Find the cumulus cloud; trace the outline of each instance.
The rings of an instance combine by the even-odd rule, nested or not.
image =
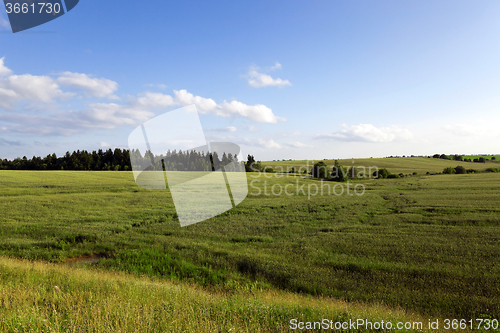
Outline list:
[[[92,97],[118,99],[113,93],[119,88],[117,82],[102,78],[94,78],[86,74],[68,72],[64,72],[55,78],[48,76],[38,76],[29,74],[19,75],[12,75],[12,71],[4,65],[4,57],[0,59],[0,107],[10,109],[19,102],[52,103],[59,99],[69,99],[78,95],[73,92],[64,92],[60,87],[64,87],[83,92],[83,97]]]
[[[85,96],[90,97],[106,98],[117,99],[117,96],[113,95],[118,88],[118,83],[114,81],[102,78],[94,78],[86,74],[78,73],[67,72],[63,72],[57,79],[57,83],[63,86],[70,87],[75,89],[84,91]]]
[[[14,90],[2,88],[0,85],[0,108],[4,108],[8,109],[14,102],[21,99],[19,94],[17,94]]]
[[[3,58],[0,58],[0,77],[2,76],[6,76],[11,74],[13,72],[10,69],[5,66],[4,61],[5,57],[1,57]]]
[[[285,121],[286,119],[275,116],[272,110],[266,106],[261,104],[253,105],[248,105],[238,101],[224,101],[218,104],[212,99],[194,95],[186,90],[174,90],[174,96],[161,93],[155,93],[149,92],[141,94],[139,98],[132,103],[135,107],[141,107],[149,109],[157,109],[172,106],[186,106],[194,104],[197,108],[200,114],[210,114],[221,117],[242,117],[260,123],[276,123],[279,121]]]
[[[153,109],[165,108],[176,105],[172,96],[160,93],[145,92],[139,95],[140,96],[136,100],[132,102],[132,105],[138,108]]]
[[[342,129],[336,133],[316,136],[317,139],[330,139],[349,142],[376,142],[380,143],[396,141],[403,141],[411,139],[413,135],[409,130],[399,126],[383,127],[378,128],[371,124],[361,124],[349,126],[345,124],[342,124]]]
[[[26,102],[34,102],[51,103],[58,99],[68,99],[74,96],[75,94],[63,92],[59,87],[55,80],[48,76],[36,76],[28,74],[22,75],[11,75],[4,78],[0,78],[0,107],[11,109],[14,104],[25,101]]]
[[[289,80],[284,80],[280,78],[275,79],[269,75],[268,74],[260,73],[255,70],[251,70],[248,74],[249,78],[248,79],[248,83],[253,87],[257,88],[271,86],[291,86],[291,84]]]
[[[76,118],[75,125],[76,125],[90,129],[94,129],[98,128],[103,129],[111,129],[122,126],[135,126],[152,118],[155,114],[148,110],[125,106],[113,103],[92,103],[87,110],[73,112]]]
[[[276,123],[279,121],[285,121],[285,118],[277,117],[274,115],[272,110],[266,106],[261,104],[253,105],[247,105],[241,102],[237,101],[233,101],[229,102],[225,101],[219,106],[217,113],[215,114],[226,117],[229,116],[240,116],[257,122],[264,123]]]
[[[73,94],[63,92],[53,78],[46,76],[36,76],[28,74],[22,75],[10,75],[5,82],[7,86],[20,95],[26,100],[40,102],[49,103],[58,98],[69,98],[73,96]]]
[[[275,123],[285,119],[277,117],[273,114],[272,110],[263,105],[256,105],[252,106],[236,101],[230,103],[225,101],[219,104],[212,100],[191,94],[185,90],[174,91],[174,96],[160,93],[145,92],[134,98],[126,104],[108,103],[90,103],[86,109],[76,111],[72,111],[61,117],[71,120],[72,126],[69,128],[76,128],[88,130],[95,129],[111,129],[124,126],[135,126],[152,118],[156,115],[155,111],[164,109],[170,107],[177,107],[195,104],[198,110],[202,114],[211,114],[223,117],[242,117],[259,122]],[[230,126],[218,131],[233,132],[237,130],[235,126]]]
[[[118,103],[94,99],[119,99],[115,94],[118,89],[118,83],[104,78],[98,78],[82,73],[64,72],[53,77],[49,76],[38,76],[29,74],[15,75],[4,65],[4,58],[0,58],[0,109],[9,110],[9,112],[0,113],[0,125],[10,125],[3,127],[5,132],[12,133],[28,133],[36,135],[66,135],[98,129],[110,129],[126,126],[135,126],[152,118],[160,111],[194,104],[201,114],[210,114],[215,116],[235,118],[240,117],[262,123],[276,123],[286,119],[275,116],[272,110],[263,104],[249,105],[239,101],[223,101],[219,103],[210,98],[195,95],[185,90],[174,90],[172,95],[156,92],[144,92],[134,96],[129,96],[126,102]],[[61,104],[62,100],[68,100],[78,97],[78,110],[71,104]],[[230,133],[236,131],[236,127],[229,126],[224,130]],[[36,113],[22,114],[26,110],[36,111]],[[93,100],[82,99],[86,97]]]
[[[58,99],[69,99],[75,95],[71,93],[63,92],[55,80],[48,76],[37,76],[29,74],[19,75],[12,75],[12,71],[4,65],[4,57],[0,59],[0,107],[10,109],[17,103],[22,102],[47,103],[51,103]]]
[[[218,109],[218,105],[213,99],[200,97],[201,96],[196,96],[186,90],[174,90],[175,98],[175,103],[180,106],[185,106],[193,104],[197,107],[198,111],[203,114],[210,113],[218,115],[224,116],[224,114],[218,114],[217,109]]]
[[[266,72],[262,70],[258,67],[254,66],[249,69],[249,70],[246,76],[250,86],[257,88],[272,86],[276,86],[280,87],[287,86],[292,86],[291,82],[288,80],[284,80],[280,78],[274,78],[270,75],[265,73]],[[269,69],[271,71],[282,68],[281,64],[277,62],[276,64]]]

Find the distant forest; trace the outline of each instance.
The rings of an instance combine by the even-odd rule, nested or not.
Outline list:
[[[137,150],[130,151],[125,149],[116,148],[116,149],[101,150],[89,152],[84,150],[71,153],[67,152],[63,157],[57,157],[55,153],[42,158],[33,156],[30,160],[26,156],[12,160],[0,159],[0,170],[84,170],[106,171],[110,170],[117,171],[132,171],[131,156],[135,166],[149,166],[148,170],[162,171],[164,166],[168,171],[205,171],[218,170],[221,165],[227,165],[233,161],[237,161],[237,157],[230,154],[223,153],[222,157],[218,157],[217,153],[210,154],[202,152],[190,151],[167,151],[166,155],[154,156],[149,150],[143,155]]]
[[[226,171],[241,171],[239,170],[229,170],[227,165],[238,160],[235,155],[223,153],[220,157],[216,152],[212,154],[194,151],[167,151],[165,155],[155,156],[148,150],[143,156],[139,151],[116,148],[89,152],[85,150],[77,150],[72,153],[68,152],[62,157],[57,157],[55,153],[42,158],[33,156],[30,160],[25,156],[14,160],[0,159],[0,170],[65,170],[128,171],[132,170],[131,159],[135,167],[149,166],[148,170],[162,171],[164,166],[166,171],[208,171],[220,169],[221,165],[226,166]],[[483,157],[473,158],[467,158],[461,155],[454,155],[436,154],[426,157],[459,161],[484,163],[489,160]],[[245,167],[247,172],[263,170],[260,161],[256,161],[252,155],[248,155]],[[491,161],[497,160],[493,155]]]

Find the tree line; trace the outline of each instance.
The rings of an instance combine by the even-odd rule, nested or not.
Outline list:
[[[55,153],[47,155],[46,157],[38,157],[34,156],[30,159],[25,156],[21,158],[16,158],[12,160],[4,159],[0,159],[0,169],[5,170],[100,170],[122,170],[126,171],[131,169],[129,151],[124,149],[117,148],[115,149],[101,150],[89,152],[85,150],[78,150],[71,153],[68,151],[64,156],[58,157]]]
[[[225,171],[243,171],[238,169],[238,166],[230,163],[238,160],[237,155],[223,152],[222,156],[219,156],[217,152],[208,152],[191,150],[192,151],[172,151],[168,150],[165,155],[160,155],[154,156],[152,152],[148,150],[143,156],[139,150],[133,150],[129,152],[131,164],[134,166],[134,170],[141,170],[145,169],[153,171],[211,171],[218,170],[224,167]]]
[[[38,157],[34,156],[30,159],[25,156],[11,160],[5,159],[0,159],[0,170],[57,170],[108,171],[128,171],[132,170],[132,161],[135,167],[150,170],[162,171],[165,166],[165,170],[174,171],[205,171],[218,170],[222,166],[226,166],[232,162],[238,160],[235,155],[223,153],[221,157],[215,152],[212,154],[203,152],[191,151],[167,151],[164,155],[154,156],[152,152],[148,150],[143,156],[139,150],[131,150],[116,148],[89,152],[85,150],[78,150],[71,153],[69,151],[63,156],[57,157],[55,153],[47,155],[46,157]]]
[[[450,160],[458,161],[471,162],[481,163],[485,163],[488,159],[483,157],[473,158],[475,159],[469,158],[467,158],[461,155],[456,155],[458,154],[452,155],[440,154],[436,154],[431,157],[436,158]],[[490,160],[495,161],[496,160],[496,156],[492,156]]]

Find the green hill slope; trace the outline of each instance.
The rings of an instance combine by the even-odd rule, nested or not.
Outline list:
[[[420,318],[406,314],[402,311],[381,306],[370,306],[324,298],[313,298],[284,292],[251,290],[231,293],[213,292],[191,285],[122,274],[36,262],[22,261],[0,257],[0,331],[5,332],[280,332],[291,331],[290,320],[295,319],[299,322],[321,322],[325,319],[342,322],[354,321],[359,318],[368,318],[372,321],[392,321],[396,326],[398,322],[425,322]],[[351,331],[368,331],[362,329]]]
[[[386,168],[392,173],[400,174],[398,173],[410,174],[414,172],[421,174],[442,172],[445,167],[455,167],[459,165],[463,166],[467,169],[472,169],[483,170],[489,167],[500,167],[500,162],[488,161],[485,163],[479,163],[439,159],[423,157],[400,157],[398,158],[371,158],[365,159],[343,159],[339,160],[340,164],[347,167],[354,166],[363,166],[367,168],[372,167],[381,169]],[[290,169],[293,165],[297,168],[304,166],[311,168],[314,163],[319,160],[310,161],[268,161],[262,162],[262,166],[270,166],[276,170],[280,170],[280,167],[286,171],[288,166]],[[323,160],[330,168],[334,166],[335,160]]]

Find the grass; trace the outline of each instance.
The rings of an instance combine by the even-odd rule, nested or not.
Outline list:
[[[307,187],[321,185],[318,181],[289,174],[277,179],[278,174],[249,174],[250,194],[239,206],[217,217],[185,228],[180,228],[169,192],[140,189],[136,186],[130,172],[49,172],[1,171],[0,176],[2,221],[0,225],[0,255],[61,263],[73,257],[99,253],[101,259],[90,266],[105,272],[127,272],[135,276],[146,276],[157,281],[195,284],[208,293],[223,295],[256,288],[265,293],[294,293],[301,297],[329,297],[367,304],[383,304],[390,309],[403,308],[426,318],[446,318],[500,317],[499,268],[497,260],[500,255],[499,231],[500,173],[456,175],[416,176],[397,179],[362,180],[367,192],[363,195],[320,195],[308,197],[295,189],[296,184]],[[432,162],[440,173],[445,165],[458,162],[422,158],[422,165],[412,162],[418,158],[385,159],[402,163],[399,170],[383,164],[390,172],[430,170]],[[294,195],[268,195],[276,184],[290,186]],[[376,165],[373,158],[355,164]],[[323,183],[325,193],[337,183]]]
[[[441,173],[445,167],[455,167],[461,165],[468,169],[468,168],[483,170],[489,167],[498,167],[498,161],[488,161],[485,163],[479,163],[458,161],[420,157],[400,157],[396,158],[381,158],[359,159],[339,159],[339,163],[345,167],[356,166],[363,166],[368,169],[370,167],[387,168],[391,173],[400,174],[398,173],[409,174],[416,172],[422,175],[428,172],[433,173]],[[277,166],[282,166],[286,173],[286,168],[294,166],[297,168],[308,165],[309,172],[314,163],[319,161],[315,161],[276,161],[262,162],[263,167],[268,165],[276,169]],[[335,159],[324,160],[330,170],[334,165]],[[500,155],[496,158],[500,161]],[[482,156],[477,156],[473,158],[478,158]]]
[[[197,286],[144,277],[137,277],[119,273],[112,273],[80,268],[70,268],[60,265],[0,258],[0,331],[5,332],[212,332],[290,332],[290,320],[294,318],[304,322],[321,321],[326,318],[335,321],[345,321],[368,318],[372,321],[410,322],[424,322],[420,317],[380,305],[369,305],[345,302],[327,298],[311,298],[287,292],[252,290],[229,293],[209,292]],[[418,330],[402,330],[409,332]]]

